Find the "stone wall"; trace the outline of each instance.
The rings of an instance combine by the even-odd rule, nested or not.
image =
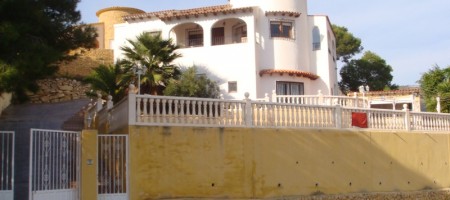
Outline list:
[[[53,79],[46,79],[38,81],[38,84],[40,88],[38,92],[33,94],[29,94],[31,103],[53,103],[66,101],[79,99],[86,98],[86,92],[90,90],[89,85],[84,85],[79,81],[71,79],[65,78],[57,78]]]
[[[78,58],[72,61],[60,64],[58,74],[66,76],[79,77],[85,77],[91,73],[93,68],[97,67],[101,64],[110,65],[108,64],[113,64],[113,50],[103,49],[95,49],[83,52]]]

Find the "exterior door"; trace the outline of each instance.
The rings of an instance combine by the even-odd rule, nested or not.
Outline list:
[[[98,138],[98,184],[98,200],[128,200],[128,135],[99,135]]]
[[[80,132],[74,132],[54,130],[31,129],[30,148],[30,200],[79,200],[80,160]]]

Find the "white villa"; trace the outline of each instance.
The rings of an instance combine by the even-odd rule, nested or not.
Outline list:
[[[202,73],[218,83],[225,99],[242,99],[244,93],[249,92],[251,98],[264,98],[266,94],[276,90],[277,95],[307,95],[316,94],[319,89],[325,95],[338,95],[335,42],[335,38],[328,16],[316,16],[308,15],[307,8],[307,0],[229,0],[229,4],[183,10],[171,10],[146,13],[133,8],[133,13],[122,16],[122,22],[114,24],[113,37],[105,38],[105,46],[114,50],[114,60],[118,59],[123,57],[120,47],[127,44],[127,39],[134,39],[143,32],[160,33],[164,39],[171,38],[182,47],[179,51],[183,56],[175,61],[177,65],[188,67],[195,65],[199,67]],[[112,9],[132,9],[130,8],[117,7],[104,9],[96,13],[99,15]]]

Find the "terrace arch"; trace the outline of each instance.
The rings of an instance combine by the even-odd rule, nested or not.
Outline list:
[[[240,43],[246,43],[247,41],[247,26],[246,22],[241,19],[237,18],[230,18],[226,19],[220,20],[214,23],[211,29],[211,44],[212,46],[229,44]]]
[[[174,27],[169,33],[169,37],[173,39],[174,42],[182,48],[197,47],[203,47],[204,45],[204,34],[203,27],[197,23],[189,22],[190,23],[186,23],[180,24]]]

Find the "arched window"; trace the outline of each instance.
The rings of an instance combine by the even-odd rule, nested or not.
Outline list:
[[[318,27],[316,25],[313,29],[312,33],[313,35],[313,49],[314,51],[322,49],[321,48],[321,43],[320,39],[321,41],[320,31]]]

